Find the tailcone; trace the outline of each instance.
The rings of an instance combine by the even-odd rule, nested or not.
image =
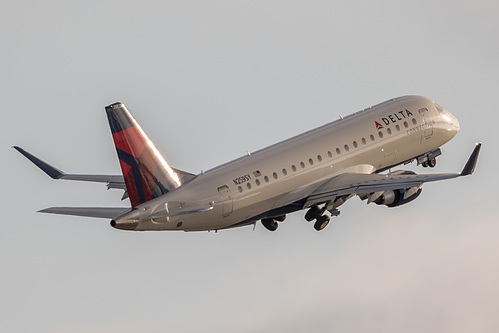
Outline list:
[[[123,230],[128,230],[132,231],[136,230],[137,226],[138,226],[138,222],[116,222],[115,220],[111,220],[110,224],[113,228]]]
[[[128,230],[135,231],[140,221],[139,216],[139,211],[137,210],[132,210],[132,211],[118,217],[112,220],[111,219],[110,225],[114,228],[122,230]]]

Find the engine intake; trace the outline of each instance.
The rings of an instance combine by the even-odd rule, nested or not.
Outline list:
[[[413,188],[397,190],[392,190],[384,191],[383,194],[373,201],[374,202],[379,205],[385,205],[389,207],[396,207],[410,202],[417,198],[421,193],[422,189],[417,187],[413,187]]]

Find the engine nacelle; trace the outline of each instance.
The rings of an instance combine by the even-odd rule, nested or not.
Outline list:
[[[392,190],[384,191],[382,195],[373,202],[379,205],[385,205],[389,207],[394,207],[402,205],[410,202],[417,198],[421,193],[422,189],[418,187],[413,187],[413,188],[398,190]]]

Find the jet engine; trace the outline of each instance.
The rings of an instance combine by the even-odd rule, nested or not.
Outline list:
[[[410,202],[417,198],[422,192],[422,187],[412,187],[407,189],[394,190],[390,190],[384,191],[380,194],[376,193],[371,194],[371,197],[375,195],[378,197],[374,200],[370,200],[370,202],[373,202],[379,205],[385,205],[389,207],[394,207],[402,205]]]

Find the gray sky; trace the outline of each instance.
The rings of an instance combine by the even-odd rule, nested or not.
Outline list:
[[[0,80],[3,129],[0,133],[4,158],[0,247],[0,331],[5,332],[305,332],[497,332],[499,328],[499,271],[496,178],[498,160],[497,101],[499,69],[499,6],[497,1],[285,1],[132,1],[7,1],[0,12]],[[477,141],[484,143],[476,173],[472,177],[425,185],[421,198],[397,209],[367,205],[356,197],[343,206],[341,216],[319,234],[303,218],[303,212],[294,213],[272,234],[260,225],[215,233],[124,232],[112,229],[106,220],[36,214],[36,210],[52,206],[120,206],[120,191],[106,191],[104,185],[52,181],[9,146],[20,145],[63,170],[74,173],[120,173],[103,107],[117,101],[124,102],[169,162],[177,168],[196,173],[297,134],[379,102],[405,94],[427,95],[459,118],[462,132],[442,149],[436,172],[460,171]]]

